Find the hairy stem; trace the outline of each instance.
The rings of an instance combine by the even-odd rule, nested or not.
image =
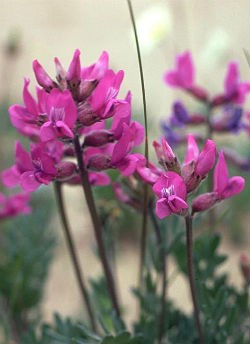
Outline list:
[[[163,240],[159,226],[153,210],[151,206],[150,205],[149,210],[150,216],[152,221],[156,236],[157,243],[159,252],[161,259],[162,280],[161,297],[161,306],[159,318],[158,344],[162,343],[163,336],[165,332],[165,327],[166,309],[165,305],[166,301],[167,289],[167,264],[165,251],[163,245]]]
[[[112,305],[118,317],[120,317],[120,311],[114,280],[111,268],[108,260],[105,246],[103,236],[102,230],[99,217],[97,212],[95,204],[91,187],[89,182],[87,169],[85,168],[82,154],[82,150],[79,139],[78,135],[75,135],[74,141],[75,151],[79,169],[79,173],[80,177],[87,204],[90,214],[93,225],[95,237],[97,244],[98,250],[104,273],[108,290],[110,297]]]
[[[205,344],[205,342],[200,320],[200,314],[197,297],[195,285],[195,279],[193,267],[193,251],[192,224],[192,216],[188,214],[185,218],[186,228],[186,238],[187,260],[187,264],[189,281],[192,300],[194,311],[194,316],[200,344]]]
[[[127,0],[128,7],[131,20],[135,38],[137,54],[140,74],[141,86],[143,102],[144,121],[145,129],[145,151],[146,163],[148,167],[148,131],[147,116],[146,95],[143,71],[142,62],[139,43],[133,8],[131,0]],[[143,274],[145,259],[146,250],[147,232],[147,220],[148,198],[148,187],[145,182],[144,188],[143,199],[143,213],[141,230],[140,249],[139,277],[139,287],[142,287]]]
[[[83,275],[83,273],[77,256],[76,249],[74,244],[72,235],[66,214],[64,202],[62,192],[62,187],[61,183],[56,181],[54,184],[55,193],[59,212],[61,219],[62,224],[68,250],[71,258],[79,288],[82,298],[83,302],[86,307],[90,323],[93,330],[96,331],[96,323],[89,295]]]

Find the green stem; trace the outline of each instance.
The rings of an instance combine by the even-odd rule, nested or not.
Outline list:
[[[65,207],[63,199],[62,191],[62,187],[61,183],[56,181],[54,184],[54,188],[59,212],[61,219],[62,224],[68,250],[71,258],[79,288],[82,298],[84,305],[86,306],[89,318],[89,321],[93,330],[96,331],[96,324],[94,314],[87,289],[86,284],[84,280],[83,273],[77,255],[76,250],[68,221],[66,214]]]
[[[141,84],[143,103],[144,120],[145,130],[145,150],[146,164],[148,167],[148,131],[147,116],[146,95],[143,71],[142,62],[139,43],[133,8],[131,0],[127,0],[128,7],[131,20],[135,38],[137,54],[139,67]],[[146,250],[147,232],[147,220],[148,198],[148,187],[145,182],[144,188],[143,199],[143,214],[141,230],[140,247],[140,252],[139,275],[139,287],[142,287],[143,278],[143,274],[145,259]]]
[[[82,186],[90,214],[93,225],[95,237],[97,244],[98,250],[104,273],[106,280],[107,286],[111,301],[113,307],[115,311],[117,316],[120,317],[120,310],[113,276],[112,272],[107,256],[106,249],[104,243],[103,235],[101,226],[98,214],[96,208],[91,187],[89,182],[88,173],[87,169],[85,168],[82,154],[82,150],[79,139],[79,135],[75,135],[74,142],[75,151],[79,169],[79,173],[81,180]]]
[[[185,218],[186,228],[186,238],[187,260],[188,273],[190,288],[194,312],[195,321],[199,339],[199,344],[205,344],[205,342],[200,320],[200,314],[197,297],[196,292],[195,283],[195,279],[193,267],[193,248],[192,227],[192,216],[188,214]]]
[[[156,236],[157,243],[159,252],[161,258],[161,262],[162,278],[161,299],[161,306],[159,318],[159,323],[158,340],[158,344],[161,344],[165,331],[165,327],[166,309],[165,305],[166,301],[167,289],[167,264],[165,251],[163,245],[163,240],[159,226],[153,210],[151,206],[150,205],[149,210],[150,216],[152,221]]]

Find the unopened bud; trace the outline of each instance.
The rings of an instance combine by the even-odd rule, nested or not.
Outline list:
[[[87,168],[92,169],[90,170],[101,171],[110,168],[111,164],[110,163],[111,159],[109,156],[102,154],[97,154],[93,156],[88,160]]]
[[[114,135],[110,132],[107,130],[97,130],[99,131],[94,131],[89,134],[85,136],[84,142],[84,146],[88,146],[97,147],[104,145],[108,143],[114,142]]]
[[[192,213],[204,211],[209,209],[213,206],[215,205],[215,204],[218,200],[218,196],[216,192],[212,192],[210,193],[206,193],[199,196],[194,199],[192,203]]]
[[[58,164],[57,165],[57,169],[58,173],[57,174],[57,179],[61,181],[66,180],[71,178],[75,175],[77,171],[76,164],[72,162],[64,161],[63,161]]]
[[[80,51],[81,50],[77,49],[74,54],[73,58],[70,64],[66,77],[67,83],[70,90],[73,96],[73,98],[77,97],[79,92],[79,86],[81,82],[81,74],[80,55]]]
[[[177,158],[171,148],[167,142],[165,138],[162,139],[162,142],[161,146],[158,142],[154,141],[153,144],[158,159],[160,164],[167,170],[176,172],[176,173],[180,174],[180,165],[177,159]]]
[[[43,87],[47,92],[50,92],[52,89],[57,87],[57,85],[51,78],[44,69],[41,65],[37,60],[34,60],[33,63],[33,68],[36,79],[39,85]]]
[[[100,117],[92,111],[92,110],[89,105],[85,102],[79,104],[77,108],[78,118],[77,122],[79,127],[86,126],[90,126],[100,120]]]
[[[66,80],[66,72],[62,65],[57,57],[55,57],[54,61],[56,69],[56,78],[62,89],[66,89],[67,85]]]

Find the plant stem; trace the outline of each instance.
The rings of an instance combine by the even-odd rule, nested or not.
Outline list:
[[[163,240],[159,226],[153,210],[151,206],[150,205],[149,210],[150,216],[155,230],[156,238],[162,265],[161,267],[162,271],[162,279],[161,300],[161,308],[159,318],[159,326],[158,339],[158,343],[161,344],[162,342],[163,336],[165,332],[165,327],[166,309],[165,305],[166,301],[167,289],[167,264],[165,251],[163,245]]]
[[[192,223],[192,217],[189,213],[185,218],[186,228],[186,235],[187,263],[188,273],[190,288],[192,299],[193,304],[195,321],[199,339],[199,343],[201,344],[205,344],[203,332],[201,325],[200,319],[200,315],[198,303],[195,286],[195,279],[193,267],[193,254]]]
[[[78,284],[79,289],[82,297],[83,302],[87,309],[89,321],[94,332],[96,330],[96,323],[95,319],[94,314],[87,289],[84,279],[83,274],[77,255],[76,250],[71,232],[66,214],[65,207],[62,194],[62,187],[61,183],[56,181],[54,184],[55,193],[59,212],[61,219],[62,224],[67,246],[69,251]]]
[[[133,8],[131,0],[127,0],[128,7],[131,20],[135,38],[137,54],[140,74],[141,86],[143,102],[144,121],[145,129],[145,148],[146,166],[148,166],[148,131],[147,116],[146,95],[143,71],[142,62],[138,37]],[[148,186],[145,182],[143,196],[143,214],[141,231],[140,246],[140,252],[139,275],[139,287],[142,287],[143,278],[143,274],[145,259],[146,250],[147,232],[147,220],[148,198]]]
[[[79,135],[75,135],[74,142],[75,151],[78,164],[79,172],[83,189],[88,207],[93,225],[95,237],[104,273],[106,280],[107,286],[111,301],[113,307],[115,311],[117,316],[120,317],[120,310],[117,297],[114,280],[112,272],[107,256],[106,249],[104,243],[103,235],[99,217],[96,208],[91,187],[89,182],[87,169],[85,168],[82,154],[82,150],[79,139]]]

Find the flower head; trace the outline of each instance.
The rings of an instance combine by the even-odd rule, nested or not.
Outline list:
[[[184,182],[182,178],[177,173],[173,172],[167,172],[162,174],[153,186],[153,190],[156,195],[158,199],[156,203],[156,213],[159,218],[162,219],[172,214],[172,213],[177,214],[181,214],[184,210],[188,208],[188,204],[186,202],[186,187]]]

